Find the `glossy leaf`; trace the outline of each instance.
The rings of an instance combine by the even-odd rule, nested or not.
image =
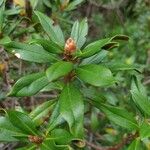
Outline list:
[[[21,130],[22,133],[32,135],[37,135],[38,131],[37,132],[36,127],[35,125],[31,119],[27,114],[21,112],[10,110],[8,112],[7,110],[8,117],[10,121],[13,125],[14,126],[20,130]]]
[[[8,36],[6,36],[1,39],[0,40],[0,45],[3,45],[12,41],[11,40]]]
[[[118,71],[131,70],[137,70],[137,69],[134,65],[130,65],[123,63],[119,61],[118,62],[106,63],[106,67],[107,66],[113,71]]]
[[[78,77],[85,82],[86,82],[92,85],[97,86],[107,86],[111,85],[115,83],[115,79],[114,79],[112,74],[110,70],[107,68],[101,65],[97,65],[91,64],[89,65],[85,65],[77,68],[76,71]]]
[[[97,53],[100,52],[100,51],[102,48],[107,50],[108,49],[113,46],[117,44],[116,42],[112,43],[110,42],[110,38],[106,38],[106,39],[99,40],[91,43],[84,48],[81,53],[77,54],[78,57],[80,57],[84,58],[92,56]],[[107,45],[110,44],[112,45]]]
[[[49,115],[51,111],[52,110],[55,103],[55,101],[54,100],[51,100],[47,101],[43,103],[37,107],[31,112],[29,116],[33,119],[32,120],[37,126],[43,123],[45,118],[49,117]]]
[[[86,36],[88,32],[88,28],[87,19],[83,19],[85,20],[80,21],[82,22],[76,21],[73,25],[71,33],[71,37],[75,42],[77,46],[78,49],[80,49],[84,44],[86,40]]]
[[[40,23],[45,31],[53,42],[55,42],[61,45],[64,45],[65,41],[64,43],[64,37],[61,29],[58,25],[54,25],[54,21],[49,18],[49,17],[42,13],[37,11],[35,11],[35,13],[38,18],[40,22]]]
[[[150,108],[149,110],[150,106],[150,101],[147,96],[145,88],[143,86],[137,78],[133,78],[131,86],[131,90],[132,98],[134,102],[137,106],[139,109],[140,110],[145,113],[145,114],[150,115]]]
[[[51,140],[47,139],[41,144],[40,149],[41,150],[46,150],[50,149],[51,150],[71,150],[69,146],[65,145],[56,145],[54,141],[55,140]]]
[[[60,61],[52,65],[46,70],[46,74],[48,78],[48,79],[50,82],[55,80],[56,79],[61,77],[69,73],[73,68],[73,64],[72,63],[63,61]]]
[[[56,141],[54,142],[60,145],[65,145],[70,144],[73,139],[73,136],[67,131],[63,129],[56,129],[51,132],[51,137]]]
[[[150,108],[149,110],[150,106],[150,99],[149,101],[148,97],[146,97],[140,93],[138,92],[132,91],[131,89],[132,98],[135,103],[138,107],[138,108],[142,110],[145,114],[150,115]]]
[[[16,133],[3,129],[0,128],[0,142],[15,142],[19,140],[13,136],[15,136],[18,135]],[[18,134],[19,134],[19,133],[18,132]]]
[[[52,130],[59,125],[64,123],[65,121],[60,113],[60,102],[59,101],[55,104],[54,109],[50,118],[50,120],[48,124],[47,134],[48,133],[50,133],[48,132]]]
[[[142,149],[140,141],[140,139],[135,139],[130,145],[127,150],[141,150]]]
[[[129,39],[129,37],[125,35],[116,35],[110,39],[113,41],[113,40],[117,40],[128,41]]]
[[[28,145],[30,146],[26,146],[19,148],[15,149],[17,150],[36,150],[37,146],[35,145]]]
[[[42,39],[37,39],[33,41],[32,42],[32,43],[36,43],[41,45],[44,49],[45,50],[51,53],[57,54],[62,53],[63,53],[63,47],[60,46],[56,43],[50,40]]]
[[[109,51],[103,50],[98,53],[90,57],[83,59],[81,63],[79,64],[81,65],[94,64],[98,64],[107,56],[108,52]]]
[[[1,4],[0,5],[0,33],[2,33],[2,30],[4,22],[4,15],[5,5],[5,1],[2,0]]]
[[[33,73],[35,74],[31,74],[26,76],[19,79],[12,88],[10,92],[9,94],[8,92],[8,96],[19,96],[17,97],[28,96],[35,95],[37,93],[42,89],[49,84],[49,82],[46,76],[45,77],[45,73]]]
[[[42,92],[46,92],[44,91],[48,92],[46,91],[58,90],[62,90],[64,85],[64,83],[60,81],[55,81],[57,82],[51,82],[40,91]]]
[[[132,114],[130,113],[126,110],[122,108],[110,106],[111,105],[99,104],[102,105],[98,107],[106,114],[109,119],[120,126],[121,126],[130,130],[138,129],[138,126],[136,121]]]
[[[69,125],[70,129],[72,133],[75,137],[79,137],[82,138],[83,136],[83,121],[84,109],[83,98],[80,92],[76,87],[71,84],[67,84],[64,88],[59,98],[60,104],[60,112],[62,116],[67,122]]]
[[[12,53],[17,57],[20,59],[21,59],[32,62],[42,63],[53,62],[58,60],[56,56],[52,54],[51,54],[43,49],[43,47],[39,45],[32,45],[16,42],[5,43],[5,48]]]
[[[66,7],[68,8],[65,8],[66,11],[70,11],[74,9],[76,9],[77,5],[78,5],[84,1],[82,0],[77,0],[70,2],[68,6]]]
[[[124,35],[117,35],[111,38],[107,38],[99,40],[96,41],[91,43],[84,48],[81,53],[77,53],[77,57],[85,58],[88,57],[92,56],[100,51],[101,49],[108,50],[115,48],[119,46],[119,43],[114,41],[119,40],[128,40],[128,37]]]
[[[140,127],[140,137],[142,141],[144,138],[149,138],[150,136],[150,125],[148,123],[144,122],[143,122]]]
[[[3,142],[7,142],[18,141],[20,139],[14,138],[17,136],[24,137],[26,136],[27,138],[27,135],[26,135],[21,132],[22,131],[18,129],[14,126],[12,124],[8,119],[7,117],[0,117],[0,142],[5,141]]]

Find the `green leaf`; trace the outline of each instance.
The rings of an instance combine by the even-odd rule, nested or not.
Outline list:
[[[62,116],[67,122],[69,125],[71,131],[74,136],[78,138],[83,138],[83,123],[84,107],[82,94],[80,93],[79,89],[74,86],[71,84],[67,84],[64,88],[59,98],[60,104],[60,112]]]
[[[73,64],[70,62],[60,61],[52,65],[46,70],[46,74],[48,78],[48,79],[50,82],[55,80],[56,79],[61,77],[69,73],[73,68]]]
[[[110,120],[122,127],[126,128],[130,130],[138,129],[138,126],[136,121],[132,114],[130,113],[126,110],[122,108],[110,106],[111,105],[101,104],[103,103],[99,104],[99,106],[96,106],[95,104],[95,106],[100,108],[107,116]]]
[[[0,40],[0,45],[4,45],[4,44],[12,42],[11,41],[11,39],[7,36],[6,36],[1,39]]]
[[[3,129],[0,128],[0,142],[15,142],[19,140],[13,136],[18,135],[16,133]],[[18,134],[19,134],[19,133],[18,132]]]
[[[60,81],[55,81],[57,82],[51,82],[40,91],[43,92],[43,91],[46,92],[44,91],[48,92],[54,90],[62,90],[64,85],[64,82]]]
[[[76,9],[77,5],[78,5],[84,1],[82,0],[76,0],[69,3],[69,4],[65,9],[66,11],[70,11],[74,9]]]
[[[113,41],[114,40],[119,40],[128,41],[129,39],[129,37],[125,35],[116,35],[110,39]]]
[[[35,14],[38,18],[40,22],[40,23],[45,31],[48,35],[52,41],[58,43],[60,45],[64,45],[65,42],[63,41],[65,41],[64,38],[61,28],[57,25],[54,25],[54,21],[52,20],[47,16],[40,12],[36,11],[35,10]]]
[[[85,82],[86,82],[92,85],[97,86],[107,86],[111,85],[115,83],[115,79],[114,79],[112,74],[110,70],[107,68],[101,65],[89,64],[91,65],[85,65],[77,68],[76,71],[78,77]]]
[[[53,108],[53,107],[55,103],[55,101],[54,100],[51,100],[47,101],[38,106],[31,112],[29,116],[31,117],[33,122],[38,126],[43,123],[44,120],[48,117],[49,117],[49,114]]]
[[[91,128],[93,132],[95,132],[99,129],[100,123],[99,119],[98,118],[98,112],[96,108],[94,108],[92,109],[91,118]]]
[[[35,145],[30,145],[28,146],[22,147],[20,148],[15,149],[17,150],[36,150],[37,146]]]
[[[150,108],[149,110],[150,106],[150,100],[148,99],[145,87],[141,84],[140,80],[136,77],[133,77],[133,78],[131,86],[131,92],[132,98],[134,102],[137,106],[139,110],[143,113],[144,112],[145,114],[150,115]]]
[[[141,79],[136,76],[132,76],[131,89],[133,91],[138,93],[138,92],[145,96],[146,97],[147,97],[147,93],[146,88],[143,84],[142,86]]]
[[[16,141],[20,140],[14,137],[18,136],[23,137],[27,136],[26,137],[28,136],[26,135],[21,132],[22,131],[16,128],[16,127],[12,125],[10,121],[9,121],[7,117],[0,117],[0,142],[9,142]]]
[[[150,125],[147,123],[145,122],[144,121],[140,127],[140,137],[142,141],[144,138],[149,138],[150,136]]]
[[[137,68],[133,65],[126,64],[118,61],[117,63],[116,61],[114,62],[104,64],[111,69],[113,71],[118,71],[131,70],[137,70]]]
[[[20,59],[22,59],[28,61],[34,62],[41,63],[53,62],[58,60],[56,56],[52,54],[51,54],[43,49],[43,47],[39,45],[32,45],[16,42],[5,43],[5,48],[16,56]]]
[[[8,116],[10,121],[13,125],[14,126],[19,129],[20,129],[22,133],[32,135],[37,135],[38,132],[35,125],[29,116],[24,113],[16,111],[10,110],[8,111],[7,112]]]
[[[47,134],[57,126],[64,123],[65,121],[60,113],[60,102],[59,101],[55,104],[54,109],[50,118],[50,120],[48,124]]]
[[[113,42],[114,43],[110,42],[110,38],[106,38],[106,39],[99,40],[91,43],[85,47],[82,51],[82,53],[77,54],[77,57],[81,57],[84,58],[92,56],[100,51],[102,48],[106,50],[113,46],[114,46],[119,43]]]
[[[55,143],[57,143],[59,145],[64,145],[71,144],[69,143],[73,140],[73,136],[67,131],[63,129],[56,129],[52,131],[51,134],[51,139],[52,137],[55,141]]]
[[[40,91],[42,89],[49,84],[49,82],[46,76],[45,77],[45,73],[41,72],[43,73],[36,73],[28,75],[25,76],[19,79],[12,88],[10,92],[9,94],[8,92],[8,96],[16,96],[20,97],[25,96],[30,96],[34,95]]]
[[[141,146],[140,139],[138,138],[136,139],[132,142],[128,148],[128,150],[141,150],[143,148]]]
[[[4,22],[4,15],[5,5],[5,1],[2,0],[0,7],[0,33],[2,33],[2,30]]]
[[[79,64],[81,65],[94,64],[98,64],[107,56],[108,52],[109,51],[103,50],[98,53],[90,57],[83,59],[81,63]]]
[[[142,110],[145,114],[150,115],[150,108],[149,110],[150,106],[150,100],[149,100],[147,96],[146,98],[143,94],[142,96],[142,93],[134,91],[135,90],[131,90],[132,98],[133,100],[140,110]]]
[[[19,7],[15,7],[10,9],[5,10],[5,12],[4,12],[6,16],[15,15],[19,15],[20,11],[21,13],[21,8]]]
[[[41,45],[44,49],[45,50],[51,53],[58,54],[63,53],[63,47],[60,46],[56,43],[50,40],[42,39],[37,39],[31,42],[33,43],[37,43]]]
[[[41,150],[71,150],[71,148],[69,146],[65,145],[56,145],[54,141],[55,140],[51,140],[47,139],[41,144],[40,149]]]
[[[85,20],[80,21],[82,22],[76,21],[73,25],[71,33],[71,37],[75,42],[77,46],[78,49],[80,49],[84,44],[86,40],[86,36],[88,32],[88,28],[87,19],[83,19]]]

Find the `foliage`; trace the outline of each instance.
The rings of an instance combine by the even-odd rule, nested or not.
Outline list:
[[[148,27],[143,31],[144,25],[139,29],[138,33],[133,32],[137,29],[138,23],[142,20],[147,20],[145,16],[149,16],[149,12],[145,10],[146,14],[139,15],[138,22],[132,24],[129,19],[125,24],[123,29],[117,23],[114,29],[107,29],[108,38],[98,38],[102,35],[97,35],[93,38],[90,38],[93,36],[88,24],[88,18],[73,21],[68,17],[77,7],[83,0],[70,1],[61,0],[21,1],[14,0],[13,7],[9,8],[7,2],[4,0],[0,3],[0,46],[3,51],[13,63],[18,62],[26,67],[25,71],[17,77],[14,69],[10,75],[16,80],[9,91],[2,99],[8,99],[17,100],[20,106],[16,108],[1,108],[0,125],[0,142],[15,142],[20,143],[14,148],[18,150],[28,149],[55,150],[90,149],[88,147],[106,150],[113,149],[143,150],[148,148],[150,133],[149,117],[150,113],[150,104],[147,87],[142,83],[144,74],[148,69],[149,64],[143,64],[146,56],[141,52],[142,57],[141,59],[135,50],[138,46],[138,48],[149,48],[147,42],[149,38]],[[24,103],[33,97],[36,102],[36,96],[47,93],[48,97],[52,93],[54,97],[45,98],[35,106],[30,106],[32,109],[27,109]],[[10,65],[4,58],[3,62],[0,66],[0,73],[4,74],[5,81],[9,86],[6,67]],[[96,137],[92,140],[96,145],[89,142],[92,135]],[[137,8],[142,2],[138,1],[134,7]],[[135,15],[142,12],[136,9]],[[94,0],[91,5],[97,5]],[[103,27],[105,33],[107,25]],[[138,40],[143,36],[143,41]],[[106,8],[105,4],[106,0],[102,7]],[[98,37],[94,42],[95,37]],[[126,35],[132,36],[130,38]],[[128,51],[132,49],[132,52]],[[140,52],[140,49],[136,50]]]

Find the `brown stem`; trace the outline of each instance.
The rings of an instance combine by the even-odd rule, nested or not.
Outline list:
[[[107,150],[105,148],[101,147],[87,141],[86,140],[86,144],[92,148],[96,150]]]
[[[134,139],[138,137],[138,133],[134,133],[136,134],[129,134],[127,137],[123,138],[121,142],[113,146],[109,147],[100,147],[92,143],[88,142],[86,142],[86,144],[96,150],[121,150],[119,149],[123,148],[124,145],[128,144],[134,140]]]
[[[138,137],[138,133],[137,132],[134,134],[130,134],[126,137],[122,139],[122,141],[118,144],[114,146],[107,149],[108,150],[120,150],[124,145],[128,144],[133,140]]]

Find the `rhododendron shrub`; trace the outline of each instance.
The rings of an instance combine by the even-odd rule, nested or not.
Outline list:
[[[17,42],[13,41],[3,44],[4,48],[10,53],[25,61],[33,62],[41,64],[45,64],[46,67],[41,68],[41,71],[28,74],[18,79],[7,96],[12,97],[26,97],[33,96],[39,93],[55,91],[56,95],[55,98],[47,100],[38,106],[30,112],[27,112],[23,110],[4,110],[3,116],[0,117],[0,141],[9,142],[19,142],[24,144],[24,149],[58,150],[81,149],[87,148],[86,127],[86,115],[92,108],[104,113],[109,120],[121,128],[126,130],[130,135],[125,139],[123,144],[129,144],[129,150],[136,149],[136,145],[140,144],[140,139],[144,138],[148,136],[145,130],[150,128],[148,123],[140,120],[126,109],[108,104],[105,96],[104,96],[102,90],[107,93],[107,89],[115,88],[119,83],[115,75],[115,71],[128,70],[135,70],[135,68],[124,66],[114,65],[109,63],[105,63],[103,60],[111,49],[116,48],[117,52],[120,43],[117,41],[128,41],[128,37],[124,35],[118,35],[109,38],[99,39],[91,43],[86,44],[86,39],[88,32],[88,26],[87,19],[83,19],[82,21],[75,21],[70,35],[65,37],[59,25],[41,12],[35,11],[34,14],[37,19],[40,26],[45,33],[43,37],[31,40],[27,43]],[[131,85],[131,93],[133,101],[144,114],[150,115],[150,103],[148,102],[146,94],[140,93],[144,89],[140,81],[134,76]],[[95,93],[91,94],[90,88],[93,88]]]

